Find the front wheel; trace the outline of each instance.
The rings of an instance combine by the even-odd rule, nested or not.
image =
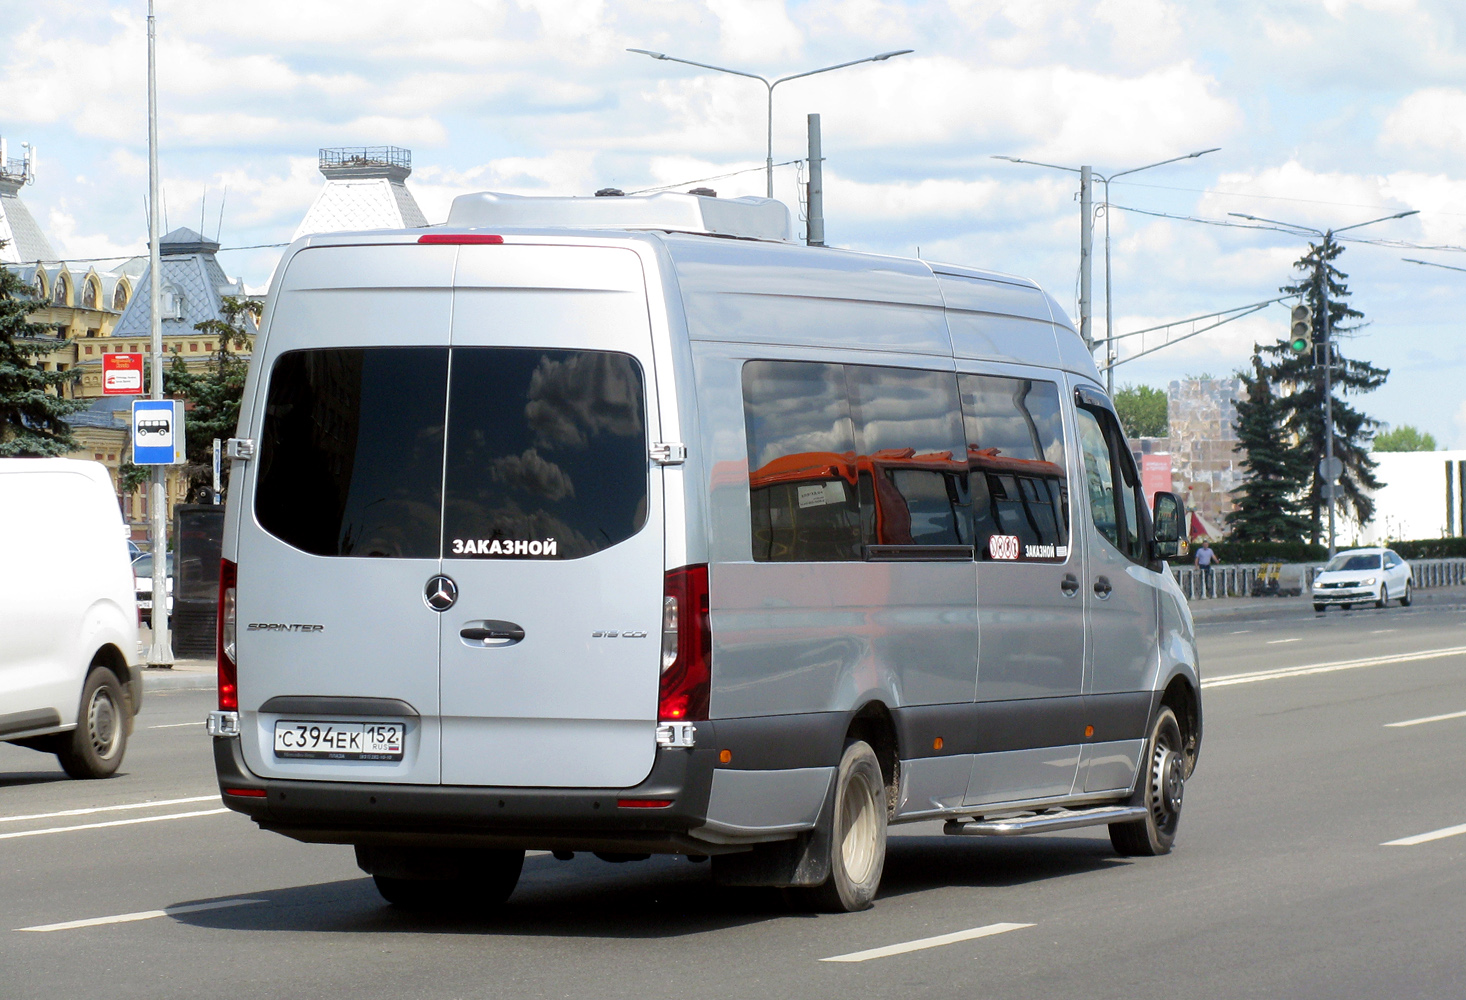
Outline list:
[[[118,769],[125,753],[128,724],[128,704],[120,682],[112,671],[104,667],[95,667],[88,676],[83,688],[76,729],[61,735],[57,756],[65,772],[73,778],[95,779],[111,776]]]
[[[1313,606],[1313,610],[1318,613],[1326,613],[1328,605],[1321,603],[1315,603]]]
[[[1375,607],[1379,609],[1385,609],[1390,598],[1387,587],[1382,584],[1375,602]]]
[[[885,784],[879,762],[872,748],[864,741],[852,741],[846,746],[837,772],[833,814],[829,840],[830,876],[822,886],[789,890],[805,908],[826,912],[852,912],[870,908],[879,887],[886,853],[887,823]]]
[[[1112,843],[1117,852],[1126,856],[1155,856],[1169,853],[1172,848],[1180,818],[1186,774],[1184,746],[1176,717],[1169,707],[1163,707],[1156,717],[1146,744],[1147,755],[1142,761],[1143,772],[1137,776],[1137,789],[1129,804],[1146,807],[1147,813],[1143,819],[1108,825]]]

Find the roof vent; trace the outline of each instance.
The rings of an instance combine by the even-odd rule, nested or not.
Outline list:
[[[582,197],[528,197],[489,192],[457,196],[452,205],[446,224],[453,227],[485,228],[494,232],[514,228],[561,228],[659,230],[792,242],[792,221],[788,209],[781,201],[758,197],[719,199],[710,194],[665,192],[649,195]]]
[[[712,198],[717,198],[717,192],[713,189],[705,187],[690,188],[687,193],[691,195],[702,196]]]
[[[600,189],[595,192],[595,197],[624,197],[626,192],[616,188],[609,187]]]

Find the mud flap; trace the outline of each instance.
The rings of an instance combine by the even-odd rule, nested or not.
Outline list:
[[[831,871],[831,835],[833,820],[836,775],[832,775],[815,827],[789,840],[754,845],[751,851],[712,857],[712,872],[714,880],[720,885],[742,887],[813,887],[822,885],[829,879]]]

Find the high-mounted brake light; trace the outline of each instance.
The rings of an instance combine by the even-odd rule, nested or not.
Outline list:
[[[237,564],[223,558],[220,563],[217,633],[218,707],[220,711],[238,711],[236,646],[237,626]]]
[[[418,244],[435,245],[501,245],[505,242],[501,235],[481,234],[428,233],[421,236],[418,240]]]
[[[709,613],[708,566],[695,565],[669,571],[665,574],[659,720],[665,722],[699,721],[708,719],[710,687],[711,635]]]

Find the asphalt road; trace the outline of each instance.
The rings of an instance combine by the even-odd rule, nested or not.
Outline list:
[[[121,775],[103,782],[67,781],[49,757],[0,744],[0,998],[127,997],[455,998],[708,996],[713,997],[1455,998],[1466,995],[1466,834],[1388,845],[1466,823],[1466,592],[1422,594],[1415,608],[1316,615],[1296,602],[1262,601],[1202,612],[1206,731],[1201,762],[1189,785],[1177,850],[1162,859],[1120,859],[1101,828],[1016,840],[946,838],[936,823],[894,828],[881,896],[872,911],[843,916],[791,914],[777,891],[720,889],[708,882],[707,866],[669,858],[623,864],[533,856],[508,907],[480,920],[408,915],[385,906],[346,848],[301,845],[259,830],[218,803],[202,720],[212,696],[195,690],[150,695]],[[929,946],[855,962],[821,960],[913,941]],[[38,929],[126,915],[133,919]]]

